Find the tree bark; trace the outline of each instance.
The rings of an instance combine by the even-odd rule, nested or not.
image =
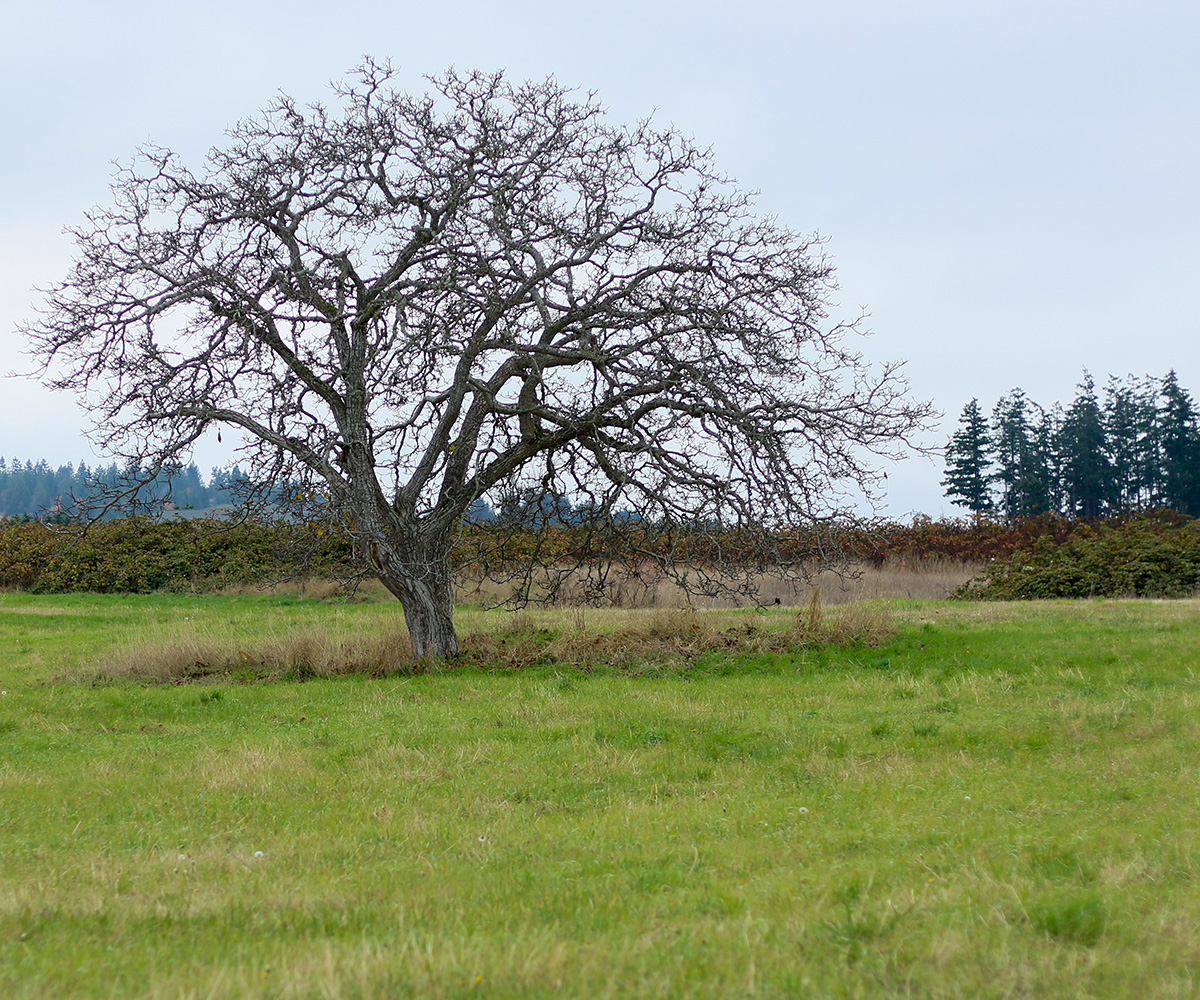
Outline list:
[[[407,588],[408,595],[399,595],[410,635],[413,654],[417,660],[450,658],[459,655],[460,646],[453,622],[452,593],[448,586],[442,594],[422,583],[415,587]]]
[[[436,545],[429,557],[415,561],[402,560],[392,548],[375,543],[370,546],[370,557],[384,586],[400,601],[409,633],[413,655],[418,660],[450,658],[460,654],[460,646],[453,622],[453,589],[448,548]]]

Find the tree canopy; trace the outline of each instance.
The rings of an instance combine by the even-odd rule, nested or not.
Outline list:
[[[533,486],[588,510],[599,523],[707,523],[752,533],[834,516],[857,489],[869,492],[879,481],[871,456],[899,448],[932,411],[910,399],[897,363],[873,367],[846,344],[847,328],[828,319],[833,276],[820,242],[755,214],[750,196],[716,171],[708,153],[675,130],[647,120],[628,127],[611,123],[594,97],[568,91],[552,80],[514,85],[499,74],[446,72],[418,96],[394,89],[391,68],[368,61],[335,90],[334,104],[302,107],[286,96],[234,127],[198,172],[165,149],[146,147],[114,181],[114,205],[96,211],[75,232],[78,260],[29,332],[56,385],[87,397],[103,447],[144,465],[176,461],[212,426],[240,429],[244,463],[255,482],[307,481],[404,608],[416,656],[454,654],[449,550],[456,532],[478,499]]]

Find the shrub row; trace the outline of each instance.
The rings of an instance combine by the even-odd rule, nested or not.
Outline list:
[[[1006,524],[987,520],[939,521],[918,517],[910,525],[887,524],[827,531],[819,536],[793,532],[775,535],[771,547],[780,559],[803,560],[821,554],[856,561],[902,560],[911,564],[936,559],[989,563],[985,571],[955,596],[974,599],[1006,599],[1134,595],[1173,596],[1192,594],[1200,584],[1200,523],[1168,512],[1097,522],[1070,521],[1051,517]],[[346,578],[358,571],[351,541],[343,534],[330,535],[303,524],[239,524],[210,520],[156,521],[134,518],[93,524],[84,532],[33,522],[0,524],[0,587],[38,592],[128,592],[210,590],[232,585],[265,582],[302,574]],[[457,567],[486,573],[536,555],[542,560],[620,559],[623,554],[605,547],[614,540],[582,527],[555,526],[540,535],[525,530],[486,525],[466,525],[453,555]],[[708,531],[689,536],[648,529],[623,533],[641,559],[667,545],[675,558],[714,564],[761,561],[749,540],[741,553],[739,537]]]
[[[562,559],[584,562],[625,559],[633,552],[645,557],[669,552],[676,561],[715,566],[794,563],[808,561],[882,562],[900,559],[912,565],[940,559],[970,563],[1006,558],[1016,551],[1029,548],[1041,538],[1061,542],[1075,530],[1076,523],[1052,514],[1007,523],[983,517],[935,520],[920,514],[911,523],[881,522],[863,525],[824,525],[818,530],[721,532],[710,527],[620,525],[610,531],[601,526],[555,524],[536,532],[495,523],[465,525],[455,552],[456,564],[485,571],[536,557],[544,563]]]
[[[1200,589],[1200,523],[1169,512],[1106,521],[1076,522],[1067,536],[1059,541],[1047,536],[1035,539],[1030,546],[1017,549],[1009,558],[991,562],[983,572],[958,590],[953,597],[980,600],[1105,597],[1190,597]]]
[[[83,531],[77,526],[13,520],[0,524],[0,587],[38,592],[146,592],[160,590],[209,590],[237,584],[257,583],[302,574],[348,577],[357,570],[352,544],[344,534],[323,535],[303,524],[240,524],[202,519],[159,522],[146,517],[97,522]],[[717,532],[622,528],[619,538],[587,526],[551,526],[540,532],[495,523],[465,525],[453,554],[456,566],[483,575],[535,558],[540,562],[618,560],[635,551],[639,558],[668,549],[675,559],[717,565],[824,557],[881,561],[892,556],[914,561],[934,557],[974,560],[1009,551],[1021,532],[984,522],[935,522],[920,518],[910,526],[886,525],[852,529],[825,529],[821,534],[790,532],[764,538],[761,533],[745,536]]]
[[[156,522],[142,517],[95,523],[84,532],[38,523],[10,522],[0,526],[0,587],[46,593],[69,592],[132,592],[204,590],[281,578],[301,572],[342,577],[353,571],[353,557],[348,540],[320,537],[298,526],[238,525],[205,519]]]

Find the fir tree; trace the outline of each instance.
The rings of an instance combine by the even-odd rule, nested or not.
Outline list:
[[[942,481],[946,497],[956,504],[976,513],[990,512],[995,508],[991,493],[991,444],[986,418],[980,409],[977,398],[973,398],[963,409],[959,419],[959,428],[952,437],[945,450],[946,474]]]
[[[1104,422],[1092,377],[1085,370],[1085,377],[1078,387],[1078,395],[1066,412],[1054,436],[1054,449],[1058,462],[1058,475],[1054,477],[1060,485],[1062,494],[1061,510],[1069,516],[1092,518],[1102,516],[1109,509],[1112,493],[1112,472],[1107,456],[1107,446]]]
[[[1046,513],[1052,509],[1050,476],[1047,464],[1048,454],[1049,422],[1043,410],[1029,401],[1022,390],[1014,389],[1010,395],[1001,399],[993,411],[992,436],[997,471],[994,477],[1001,489],[1000,510],[1009,519]]]
[[[1200,516],[1200,429],[1198,425],[1196,408],[1189,393],[1179,385],[1173,369],[1163,380],[1161,390],[1163,405],[1159,413],[1159,436],[1162,466],[1162,505],[1192,516]]]
[[[1129,377],[1123,381],[1110,376],[1105,391],[1103,417],[1107,457],[1110,469],[1112,510],[1116,513],[1148,509],[1153,505],[1160,476],[1156,430],[1156,408],[1157,384]]]

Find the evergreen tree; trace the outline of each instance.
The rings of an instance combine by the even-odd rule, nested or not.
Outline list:
[[[209,487],[210,493],[210,505],[236,504],[242,496],[250,483],[249,479],[236,464],[230,469],[221,469],[213,466]]]
[[[54,507],[55,497],[55,482],[53,472],[47,462],[43,459],[29,469],[30,491],[30,513],[41,515]]]
[[[29,512],[32,507],[32,490],[30,481],[32,466],[30,462],[23,463],[18,459],[14,458],[9,468],[4,490],[0,502],[3,506],[3,513],[10,515],[17,515]]]
[[[1107,513],[1112,497],[1112,472],[1107,456],[1107,444],[1103,417],[1091,375],[1085,371],[1084,381],[1079,384],[1077,396],[1063,417],[1054,436],[1054,451],[1058,464],[1057,474],[1052,478],[1059,483],[1062,493],[1060,509],[1069,516],[1095,518]]]
[[[479,498],[473,502],[466,515],[465,520],[471,523],[482,524],[496,520],[496,515],[488,502],[484,498]]]
[[[52,468],[47,461],[9,460],[0,457],[0,515],[38,517],[53,514],[58,518],[79,517],[98,514],[101,492],[111,492],[118,484],[141,472],[136,463],[121,470],[115,465],[91,468],[84,462]],[[173,467],[165,470],[122,503],[114,505],[105,517],[120,517],[135,513],[156,512],[169,497],[180,507],[204,508],[213,505],[212,492],[205,484],[196,466],[192,464],[186,467]],[[236,466],[231,472],[220,473],[220,483],[227,493],[246,478]]]
[[[172,484],[172,498],[178,508],[203,509],[210,506],[208,492],[201,479],[198,468],[192,463],[182,470],[179,476]]]
[[[1061,512],[1066,508],[1066,493],[1064,485],[1064,463],[1058,445],[1061,428],[1066,418],[1061,405],[1056,402],[1048,411],[1035,404],[1031,404],[1031,424],[1033,431],[1036,479],[1040,501],[1036,506],[1042,508],[1036,513]]]
[[[1162,381],[1161,391],[1163,405],[1159,413],[1159,434],[1162,468],[1162,482],[1161,499],[1162,505],[1192,516],[1200,516],[1200,429],[1198,425],[1196,408],[1189,393],[1179,385],[1173,369]]]
[[[977,398],[973,398],[963,409],[959,419],[959,427],[946,447],[946,474],[942,481],[946,497],[956,504],[976,513],[990,512],[995,508],[991,493],[991,443],[986,418],[980,409]]]
[[[1158,445],[1155,431],[1157,383],[1149,384],[1144,380],[1135,380],[1131,375],[1125,382],[1110,376],[1106,387],[1103,413],[1106,453],[1110,468],[1112,510],[1116,513],[1149,509],[1156,495],[1159,476]]]
[[[993,412],[991,437],[997,468],[994,479],[1000,484],[1000,508],[1005,517],[1015,518],[1041,514],[1052,510],[1050,475],[1048,467],[1050,424],[1044,411],[1028,400],[1022,390],[1015,388],[1009,396],[1001,398]]]

